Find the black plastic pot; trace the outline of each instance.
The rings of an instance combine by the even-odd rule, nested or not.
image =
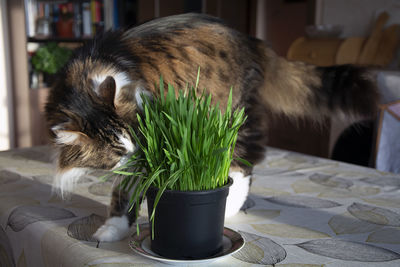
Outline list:
[[[222,243],[226,200],[232,180],[230,178],[228,184],[218,189],[206,191],[178,191],[166,190],[163,194],[156,208],[154,226],[154,240],[151,240],[151,247],[152,251],[164,257],[172,259],[200,259],[210,257],[216,254],[222,250]],[[147,192],[147,198],[149,218],[153,209],[154,201],[159,188],[150,188]]]

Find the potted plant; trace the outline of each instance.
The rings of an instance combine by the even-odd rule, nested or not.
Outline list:
[[[135,140],[138,144],[139,148],[126,165],[114,172],[118,174],[126,175],[120,185],[127,191],[135,188],[130,203],[132,209],[135,203],[139,203],[147,196],[149,220],[151,224],[151,247],[152,251],[167,258],[176,259],[197,259],[209,257],[219,252],[222,248],[222,241],[224,226],[225,205],[231,180],[228,176],[239,128],[245,121],[244,109],[232,111],[232,90],[225,109],[222,113],[218,105],[212,105],[211,96],[204,93],[198,98],[195,93],[197,87],[190,90],[176,92],[170,84],[165,95],[162,79],[160,85],[160,97],[150,100],[144,96],[144,115],[137,116],[139,126],[137,133],[132,131]],[[136,205],[136,214],[140,206]]]
[[[42,72],[44,76],[43,79],[46,84],[49,85],[53,82],[55,75],[58,71],[60,69],[65,65],[69,58],[72,54],[72,50],[64,47],[59,46],[56,42],[49,42],[42,46],[40,46],[33,56],[31,61],[33,66],[34,70],[38,72]]]

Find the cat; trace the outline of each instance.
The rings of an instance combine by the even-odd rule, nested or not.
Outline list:
[[[370,75],[364,68],[348,65],[319,67],[300,62],[292,62],[276,55],[264,42],[244,35],[228,27],[218,18],[200,14],[183,14],[154,20],[124,31],[111,31],[95,38],[89,43],[78,49],[60,73],[58,79],[49,94],[45,110],[50,135],[59,152],[54,186],[60,189],[61,193],[72,190],[77,180],[92,168],[111,170],[122,165],[137,148],[128,128],[137,126],[136,113],[141,112],[143,104],[141,97],[143,93],[157,98],[157,83],[162,75],[165,83],[170,83],[177,89],[185,88],[186,83],[194,84],[200,67],[199,88],[204,88],[223,109],[226,105],[230,88],[233,87],[233,107],[238,108],[244,107],[248,118],[239,133],[234,156],[248,160],[254,166],[264,157],[268,128],[267,114],[282,114],[291,118],[311,118],[319,123],[332,114],[342,113],[350,116],[366,118],[376,115],[379,95]],[[113,191],[110,216],[93,236],[100,241],[116,241],[125,237],[135,219],[134,212],[127,213],[127,192]],[[239,162],[234,162],[229,172],[234,181],[227,200],[227,217],[236,214],[246,200],[250,185],[252,168]]]

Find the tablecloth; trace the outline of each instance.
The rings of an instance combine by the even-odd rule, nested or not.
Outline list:
[[[249,197],[239,214],[226,220],[226,226],[239,232],[246,241],[243,249],[229,257],[212,262],[209,266],[257,266],[261,265],[290,266],[400,266],[400,176],[371,169],[268,147],[265,160],[254,168],[253,181]],[[119,242],[97,244],[91,237],[92,233],[104,222],[110,197],[112,183],[98,181],[99,171],[90,173],[80,181],[75,193],[66,201],[51,193],[51,184],[53,177],[52,150],[46,146],[0,152],[0,266],[161,266],[162,263],[145,258],[133,252],[128,246],[131,236]],[[145,222],[145,206],[138,221]]]

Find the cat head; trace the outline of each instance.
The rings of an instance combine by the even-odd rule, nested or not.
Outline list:
[[[111,75],[98,75],[90,77],[71,75],[71,73],[59,81],[51,90],[46,107],[46,116],[52,141],[58,148],[57,171],[53,187],[63,196],[67,191],[71,191],[78,180],[90,169],[102,169],[109,170],[114,169],[124,164],[132,153],[136,150],[136,146],[129,130],[130,126],[134,128],[136,113],[142,104],[141,95],[145,91],[128,79],[126,74],[111,72]]]

